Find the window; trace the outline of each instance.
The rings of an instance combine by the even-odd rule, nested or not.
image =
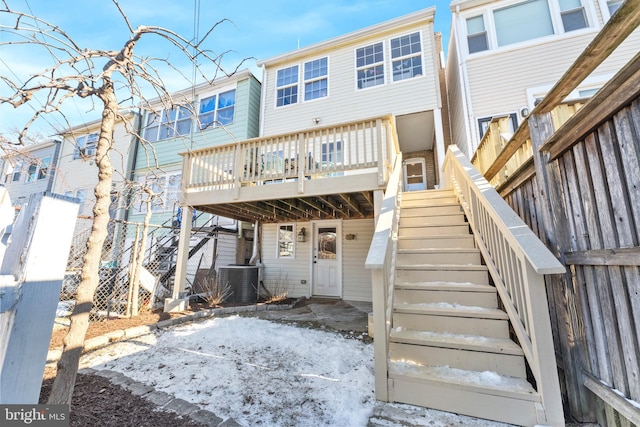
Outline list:
[[[393,77],[393,81],[399,81],[423,75],[422,73],[420,32],[417,32],[409,35],[391,39],[391,50]]]
[[[467,32],[468,50],[470,54],[482,51],[488,50],[488,44],[487,33],[485,28],[484,17],[482,15],[466,19]]]
[[[327,96],[328,78],[327,79],[328,71],[328,58],[326,57],[304,63],[304,100],[306,101],[316,99]]]
[[[479,118],[478,121],[480,138],[481,140],[489,127],[491,120],[495,117],[500,117],[498,116],[491,116],[487,117]],[[509,113],[510,119],[510,127],[509,132],[514,133],[518,126],[517,113]]]
[[[298,102],[298,82],[299,66],[296,65],[291,67],[283,69],[277,71],[277,79],[276,86],[277,88],[276,105],[278,107],[286,105],[294,104]]]
[[[151,198],[151,209],[153,213],[172,212],[178,207],[179,203],[181,180],[181,173],[171,173],[169,174],[152,174],[140,176],[137,179],[139,186],[135,193],[134,210],[135,214],[145,214],[147,209],[148,194],[141,189],[145,186],[149,187],[155,195]]]
[[[24,160],[20,159],[19,159],[15,161],[15,164],[13,170],[11,182],[16,182],[20,180],[21,173],[24,166]]]
[[[26,182],[32,182],[36,181],[37,177],[38,167],[38,161],[33,159],[30,163],[27,173],[27,177]]]
[[[382,42],[362,48],[356,49],[356,61],[357,85],[358,89],[362,89],[384,84],[384,62],[383,43]]]
[[[46,178],[49,169],[51,158],[49,157],[45,157],[40,161],[39,166],[38,176],[37,179],[40,180]]]
[[[581,2],[581,0],[559,0],[559,3],[561,11],[561,15],[563,26],[565,32],[573,31],[587,27],[587,22],[585,12]]]
[[[203,130],[212,127],[231,124],[234,118],[235,104],[235,90],[236,89],[205,98],[200,102],[200,106],[198,118],[200,130]]]
[[[607,5],[610,15],[613,15],[620,7],[623,4],[624,0],[607,0]]]
[[[73,159],[79,159],[84,157],[89,156],[95,155],[96,151],[97,144],[98,138],[98,133],[94,133],[90,134],[81,136],[76,139],[76,144],[73,155]]]
[[[294,232],[294,225],[278,225],[278,258],[294,258],[294,243],[295,239]]]
[[[144,131],[144,137],[147,141],[152,142],[183,135],[190,133],[191,129],[191,112],[189,107],[183,106],[179,106],[171,109],[164,109],[158,113],[151,113],[147,115],[147,119]]]
[[[340,140],[335,142],[323,143],[322,146],[322,160],[323,164],[328,163],[337,164],[342,162],[342,144]]]
[[[503,46],[532,39],[554,34],[549,7],[547,0],[530,0],[515,5],[495,10],[493,14],[495,25],[497,41],[498,46]]]

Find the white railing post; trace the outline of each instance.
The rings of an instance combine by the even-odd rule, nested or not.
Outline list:
[[[298,159],[297,157],[296,162],[298,169],[298,193],[300,194],[304,193],[304,187],[305,171],[309,162],[311,161],[307,156],[305,144],[305,133],[298,133],[298,144],[297,148],[298,152]]]
[[[374,142],[377,148],[377,152],[378,178],[378,184],[382,186],[385,184],[385,163],[383,147],[382,142],[383,138],[382,125],[382,120],[378,118],[375,122],[376,128],[376,141]]]
[[[234,184],[235,194],[233,198],[238,199],[240,195],[240,186],[241,188],[240,180],[240,176],[243,172],[243,161],[240,150],[240,143],[236,143],[235,147],[234,172]]]

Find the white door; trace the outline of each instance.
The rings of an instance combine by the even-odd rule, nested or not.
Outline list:
[[[312,263],[313,269],[313,295],[321,296],[338,297],[342,296],[341,266],[342,262],[341,255],[341,223],[338,221],[323,221],[314,223]]]
[[[418,191],[427,189],[426,173],[425,158],[414,158],[412,159],[408,159],[403,162],[404,168],[404,191]]]

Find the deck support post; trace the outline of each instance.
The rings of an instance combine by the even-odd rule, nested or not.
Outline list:
[[[182,214],[180,232],[178,244],[178,252],[174,280],[172,298],[165,299],[164,308],[164,312],[178,312],[186,310],[188,299],[184,297],[186,273],[189,254],[191,233],[193,216],[193,208],[190,206],[182,206]]]

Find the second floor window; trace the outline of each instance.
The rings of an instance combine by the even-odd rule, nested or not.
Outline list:
[[[276,86],[277,90],[276,99],[276,106],[278,107],[286,105],[294,104],[298,102],[298,83],[299,65],[277,70],[277,77]]]
[[[565,32],[581,29],[588,27],[584,9],[580,0],[559,0],[559,3],[561,11],[561,15],[563,26]]]
[[[14,182],[18,182],[20,179],[22,170],[24,166],[24,160],[20,159],[15,161],[15,164],[13,170],[11,181]]]
[[[493,14],[495,23],[497,40],[498,47],[532,39],[554,34],[554,31],[549,8],[547,0],[531,0],[511,6],[495,10]]]
[[[624,1],[625,0],[607,0],[607,5],[610,15],[613,15],[620,7]]]
[[[419,76],[423,74],[422,70],[421,53],[421,46],[420,33],[417,32],[412,34],[392,39],[391,40],[391,51],[393,75],[393,81],[399,81]]]
[[[231,124],[234,120],[235,100],[235,90],[236,89],[201,99],[200,105],[198,119],[200,129],[203,130],[212,127]]]
[[[485,28],[484,17],[481,15],[466,19],[468,49],[470,54],[482,51],[488,50],[489,46],[488,45],[487,33]]]
[[[150,142],[153,142],[178,136],[189,134],[191,130],[192,116],[190,109],[184,106],[180,106],[169,109],[164,109],[157,114],[153,113],[148,114],[144,132],[144,139]]]
[[[328,58],[324,57],[304,64],[304,80],[305,84],[304,97],[305,101],[311,100],[327,96],[328,84]]]
[[[97,144],[98,138],[98,133],[91,133],[93,134],[84,135],[76,138],[76,144],[73,155],[73,159],[79,159],[86,156],[90,156],[95,155],[96,151]]]
[[[37,181],[36,180],[38,175],[38,160],[32,160],[28,167],[27,174],[26,182],[28,183]]]
[[[51,159],[50,157],[46,157],[42,159],[41,159],[39,163],[38,177],[37,178],[38,180],[46,178],[49,171],[49,170]]]
[[[358,89],[362,89],[384,84],[384,60],[383,43],[382,42],[356,49],[356,62],[357,84]]]

